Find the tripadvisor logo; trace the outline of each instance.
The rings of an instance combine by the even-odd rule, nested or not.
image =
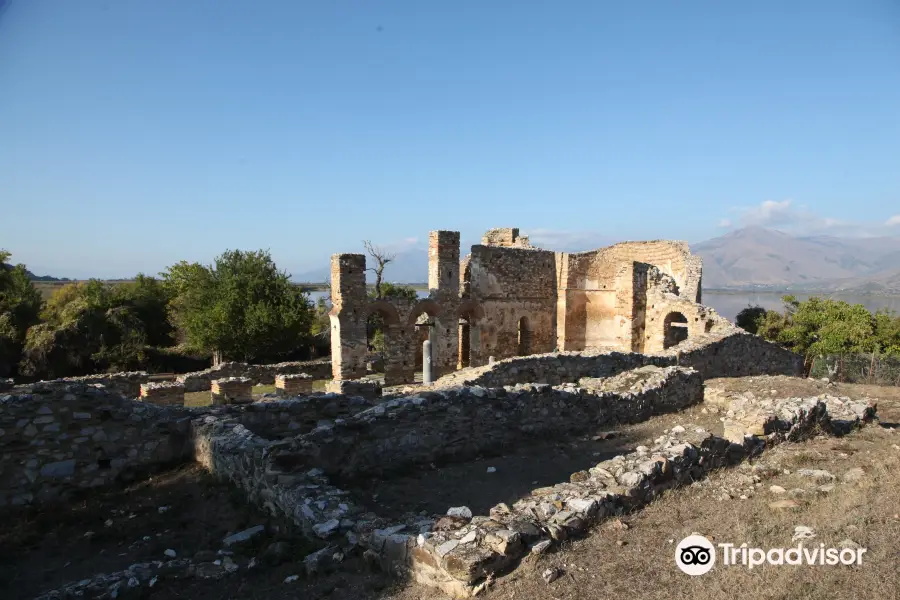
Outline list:
[[[802,544],[789,548],[774,548],[767,550],[759,548],[750,548],[746,543],[739,546],[728,543],[721,543],[716,546],[721,550],[722,564],[726,566],[743,566],[751,570],[755,567],[763,565],[807,565],[811,566],[862,565],[862,557],[866,552],[867,548],[826,548],[824,543],[814,547],[806,547]],[[685,573],[693,576],[706,574],[715,565],[717,556],[716,549],[708,539],[699,535],[691,535],[680,541],[675,550],[675,562],[679,569]]]
[[[685,573],[692,576],[705,574],[715,565],[716,559],[715,548],[707,538],[699,535],[690,535],[679,542],[675,552],[676,565]]]

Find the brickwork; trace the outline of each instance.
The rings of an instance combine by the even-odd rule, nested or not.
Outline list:
[[[179,382],[152,382],[141,384],[139,400],[160,405],[167,405],[184,406],[184,401],[185,387],[183,383]]]
[[[301,374],[290,374],[276,375],[275,382],[276,393],[281,397],[295,397],[301,395],[307,395],[312,393],[312,389],[313,377],[302,372]]]
[[[232,404],[252,403],[252,379],[241,377],[231,377],[212,381],[211,391],[212,405]]]

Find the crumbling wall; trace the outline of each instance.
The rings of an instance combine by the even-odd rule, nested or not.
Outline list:
[[[551,351],[556,345],[556,260],[553,252],[536,249],[479,245],[473,247],[468,267],[470,271],[469,294],[483,309],[484,317],[480,322],[480,360],[484,361],[490,356],[501,358]]]
[[[700,372],[704,379],[716,377],[735,377],[747,375],[785,375],[798,376],[802,374],[802,357],[732,325],[728,330],[700,334],[672,348],[649,354],[611,351],[601,352],[561,352],[505,359],[489,365],[464,369],[438,380],[435,385],[442,388],[477,385],[487,387],[496,387],[533,382],[555,385],[575,382],[584,377],[606,377],[646,365],[667,366],[689,366]]]
[[[646,290],[635,263],[651,264],[676,281],[676,292],[692,301],[699,298],[702,263],[700,259],[691,255],[686,242],[664,241],[625,242],[594,251],[577,253],[560,253],[557,257],[559,275],[558,326],[559,348],[565,350],[603,349],[638,350],[642,324],[640,320],[645,302]]]
[[[632,389],[609,392],[569,386],[530,385],[500,389],[462,388],[393,399],[328,426],[323,426],[293,440],[280,453],[300,470],[316,467],[345,478],[378,476],[437,461],[458,461],[530,441],[535,437],[569,436],[598,426],[641,421],[654,414],[678,410],[702,400],[702,380],[694,370],[672,367],[661,369],[650,367],[651,373]]]
[[[0,506],[29,504],[63,498],[73,492],[106,485],[135,471],[152,470],[176,462],[189,460],[192,450],[190,439],[190,409],[158,406],[124,398],[114,392],[82,383],[34,383],[28,387],[31,392],[0,395]]]
[[[417,350],[421,345],[416,325],[418,317],[426,313],[433,325],[430,330],[433,366],[438,374],[455,370],[459,356],[460,278],[459,233],[451,231],[431,231],[429,237],[429,297],[412,303],[405,299],[389,298],[373,301],[368,298],[365,285],[366,256],[354,254],[341,254],[332,256],[332,292],[333,308],[330,314],[332,325],[332,373],[335,381],[358,379],[366,375],[365,360],[367,349],[367,319],[374,314],[380,315],[384,323],[384,369],[386,386],[413,382],[417,368],[416,361]]]
[[[141,385],[150,381],[150,375],[144,371],[108,373],[54,379],[40,382],[44,384],[53,385],[78,384],[92,385],[99,384],[112,391],[130,398],[137,398],[140,394]],[[23,384],[13,388],[17,390],[29,390],[33,384]]]
[[[311,431],[319,426],[327,426],[336,419],[345,419],[376,405],[376,400],[354,395],[322,394],[292,399],[253,403],[240,408],[229,407],[227,414],[258,435],[268,439],[276,439],[289,436],[294,436]]]
[[[255,385],[273,385],[276,375],[305,373],[311,375],[315,379],[328,379],[331,375],[331,361],[326,359],[311,361],[293,361],[264,365],[260,365],[238,362],[226,362],[206,370],[178,375],[175,380],[185,384],[185,392],[209,391],[212,380],[230,377],[245,377],[251,379]]]

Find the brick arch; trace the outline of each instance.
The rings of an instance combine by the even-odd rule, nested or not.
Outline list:
[[[457,313],[459,318],[478,320],[484,318],[485,313],[483,307],[478,303],[472,300],[465,300],[460,303]]]
[[[436,301],[426,298],[418,301],[413,307],[409,315],[408,322],[409,325],[414,325],[419,315],[425,313],[432,317],[436,317],[440,315],[442,311],[441,307]]]
[[[372,314],[378,313],[384,320],[386,325],[397,325],[400,321],[398,312],[395,306],[386,300],[377,300],[366,304],[363,314],[364,319],[368,319]]]

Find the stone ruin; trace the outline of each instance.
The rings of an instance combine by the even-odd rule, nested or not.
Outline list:
[[[368,318],[377,313],[385,323],[384,385],[413,383],[422,336],[422,314],[429,316],[428,338],[431,342],[434,372],[442,376],[463,368],[486,365],[491,357],[501,359],[556,351],[621,351],[643,353],[659,352],[701,335],[735,329],[732,324],[701,303],[701,259],[690,254],[687,243],[668,241],[625,242],[597,250],[577,253],[554,252],[533,247],[515,228],[489,230],[461,261],[459,232],[434,230],[429,234],[428,297],[413,302],[397,299],[370,300],[366,288],[366,256],[359,254],[333,254],[331,266],[332,377],[336,380],[352,380],[366,376]]]
[[[61,502],[77,491],[115,484],[123,478],[194,460],[243,491],[249,501],[292,524],[298,534],[327,545],[304,561],[309,574],[340,568],[339,557],[358,554],[371,564],[461,598],[476,595],[498,574],[514,568],[528,553],[539,553],[587,532],[596,523],[646,504],[668,489],[700,479],[712,470],[737,464],[784,440],[799,442],[813,435],[842,435],[874,419],[875,405],[843,398],[766,398],[718,396],[704,400],[728,409],[724,435],[678,426],[647,445],[633,447],[507,504],[500,502],[482,515],[460,506],[438,513],[383,514],[358,492],[359,481],[386,481],[433,465],[467,462],[483,455],[504,455],[542,440],[562,440],[682,410],[703,401],[706,378],[767,374],[801,375],[802,358],[739,329],[700,304],[700,264],[680,242],[625,243],[586,254],[554,253],[534,248],[513,229],[492,230],[461,264],[457,232],[431,232],[429,297],[414,303],[366,299],[363,256],[333,256],[333,376],[324,393],[310,393],[309,378],[268,368],[280,396],[252,403],[248,368],[182,376],[173,388],[146,386],[139,401],[122,396],[120,380],[41,382],[0,393],[0,511],[13,506]],[[210,567],[181,559],[136,565],[125,571],[75,582],[44,597],[121,597],[165,577],[186,577]],[[444,375],[432,386],[389,387],[413,382],[417,318],[423,311],[432,318],[436,366]],[[384,386],[363,378],[366,316],[381,313],[389,332]],[[194,408],[166,405],[167,394],[200,386],[223,396],[223,404]]]

